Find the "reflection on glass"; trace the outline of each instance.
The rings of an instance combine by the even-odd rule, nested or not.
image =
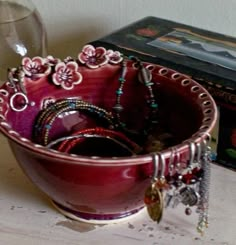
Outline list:
[[[6,80],[7,74],[7,69],[19,66],[21,62],[22,57],[26,56],[30,57],[39,56],[46,56],[46,32],[42,23],[41,18],[37,10],[33,4],[30,0],[17,0],[13,1],[9,0],[0,0],[0,79],[1,83]]]

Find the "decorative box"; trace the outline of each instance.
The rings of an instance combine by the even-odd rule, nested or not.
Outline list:
[[[236,38],[231,37],[171,21],[154,17],[147,17],[140,20],[97,40],[90,42],[94,47],[101,46],[122,52],[125,56],[134,55],[145,61],[165,66],[185,74],[202,84],[209,91],[216,101],[218,105],[220,114],[219,121],[219,133],[216,127],[217,155],[216,162],[228,167],[236,168]]]

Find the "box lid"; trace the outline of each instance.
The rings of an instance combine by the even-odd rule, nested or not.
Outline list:
[[[210,82],[227,90],[230,90],[234,95],[236,90],[236,38],[216,33],[175,22],[150,16],[142,19],[91,43],[95,46],[102,46],[120,51],[126,55],[137,55],[145,61],[159,64],[189,75],[198,80],[202,80]]]

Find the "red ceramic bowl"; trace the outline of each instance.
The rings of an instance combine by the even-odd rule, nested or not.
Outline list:
[[[115,101],[115,95],[119,84],[118,80],[120,75],[121,67],[119,61],[108,63],[109,59],[101,59],[97,67],[87,56],[80,53],[79,60],[73,60],[69,58],[55,67],[59,60],[51,57],[45,58],[23,59],[22,85],[27,92],[26,97],[21,94],[15,94],[22,90],[19,83],[15,88],[8,80],[0,89],[0,131],[8,138],[10,146],[17,160],[25,173],[32,181],[38,187],[49,196],[59,210],[70,217],[90,221],[99,221],[118,220],[136,213],[144,207],[143,199],[145,190],[150,183],[153,172],[152,154],[135,155],[130,157],[110,157],[86,156],[62,153],[33,142],[32,135],[36,116],[45,105],[55,99],[77,97],[112,112]],[[160,123],[174,136],[175,142],[174,146],[178,153],[182,164],[186,164],[189,157],[189,146],[187,142],[201,142],[206,135],[211,132],[216,120],[216,106],[212,98],[204,88],[187,76],[161,66],[160,65],[145,64],[152,73],[153,92],[158,101]],[[137,68],[132,61],[128,61],[127,66],[126,82],[122,99],[124,107],[122,118],[130,128],[140,130],[147,107],[146,100],[146,91],[143,84],[137,82]],[[96,125],[96,121],[80,113],[66,113],[56,120],[50,133],[50,139],[55,139],[70,132],[74,127],[84,128]],[[168,160],[172,152],[170,146],[160,152],[166,161],[166,167],[165,174],[168,174]],[[62,80],[64,72],[71,75],[71,80]],[[14,80],[16,75],[14,71],[8,75]]]

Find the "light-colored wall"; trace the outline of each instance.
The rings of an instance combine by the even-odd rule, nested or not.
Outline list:
[[[86,42],[96,39],[117,29],[139,19],[150,15],[168,19],[202,28],[232,36],[236,36],[236,0],[33,0],[39,11],[44,21],[48,33],[49,53],[55,56],[62,58],[69,55],[74,56]]]

